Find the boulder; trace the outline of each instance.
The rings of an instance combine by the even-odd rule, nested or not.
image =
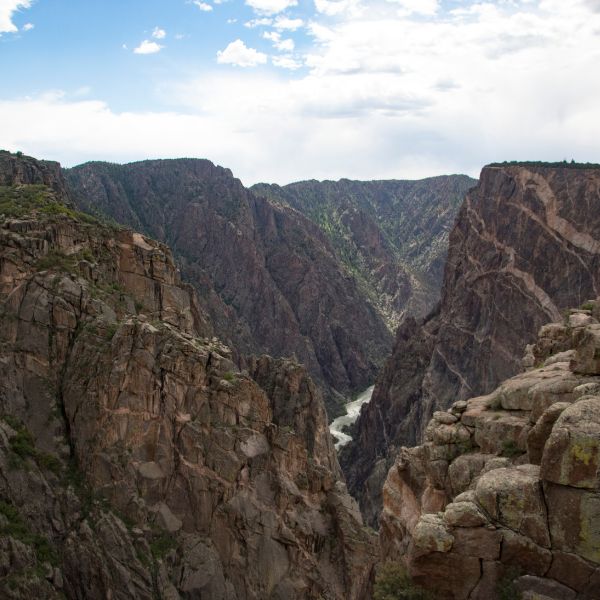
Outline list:
[[[583,398],[574,404],[565,408],[558,417],[552,429],[551,435],[545,445],[541,465],[541,475],[544,479],[558,484],[594,490],[600,489],[600,396]]]

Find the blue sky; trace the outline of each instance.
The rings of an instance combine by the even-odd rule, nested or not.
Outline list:
[[[263,180],[283,183],[304,178],[412,178],[451,172],[477,173],[483,164],[495,160],[528,159],[600,161],[600,0],[502,0],[477,2],[454,0],[117,0],[0,0],[0,147],[62,161],[67,167],[93,158],[121,162],[147,158],[186,156],[204,157],[228,167],[247,184]]]

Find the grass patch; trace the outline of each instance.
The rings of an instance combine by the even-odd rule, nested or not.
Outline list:
[[[377,573],[375,582],[373,600],[431,600],[432,596],[422,588],[414,583],[403,565],[393,562],[387,562],[380,566]]]

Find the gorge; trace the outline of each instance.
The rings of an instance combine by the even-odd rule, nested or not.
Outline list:
[[[120,165],[93,162],[65,171],[58,164],[0,151],[0,596],[10,598],[301,600],[379,600],[387,564],[398,570],[392,600],[426,592],[441,600],[482,600],[508,597],[594,600],[600,579],[599,491],[600,419],[600,168],[593,165],[497,164],[484,167],[479,182],[459,175],[417,181],[301,182],[284,187],[260,184],[248,190],[228,171],[205,160],[162,160]]]

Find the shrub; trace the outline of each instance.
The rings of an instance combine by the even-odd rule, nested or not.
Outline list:
[[[0,527],[0,534],[12,537],[27,545],[34,547],[37,559],[39,563],[43,563],[48,562],[54,566],[58,564],[58,557],[54,548],[52,547],[47,538],[32,532],[25,521],[21,516],[17,508],[10,503],[0,500],[0,515],[5,516],[6,524]]]
[[[501,455],[505,457],[511,458],[524,453],[523,451],[517,447],[516,443],[512,440],[504,440],[502,444],[502,450]]]
[[[40,270],[55,270],[69,272],[73,272],[76,270],[77,264],[75,257],[66,255],[58,251],[53,250],[39,260],[36,267]]]
[[[518,568],[510,568],[507,572],[498,582],[496,589],[498,600],[522,600],[522,594],[515,588],[514,581],[521,573]]]
[[[380,566],[377,573],[374,590],[374,600],[430,600],[430,594],[420,587],[415,585],[403,565],[393,562],[388,562]]]
[[[165,532],[154,534],[153,538],[150,542],[150,548],[152,555],[155,559],[162,559],[169,551],[177,546],[176,540],[172,536]]]

